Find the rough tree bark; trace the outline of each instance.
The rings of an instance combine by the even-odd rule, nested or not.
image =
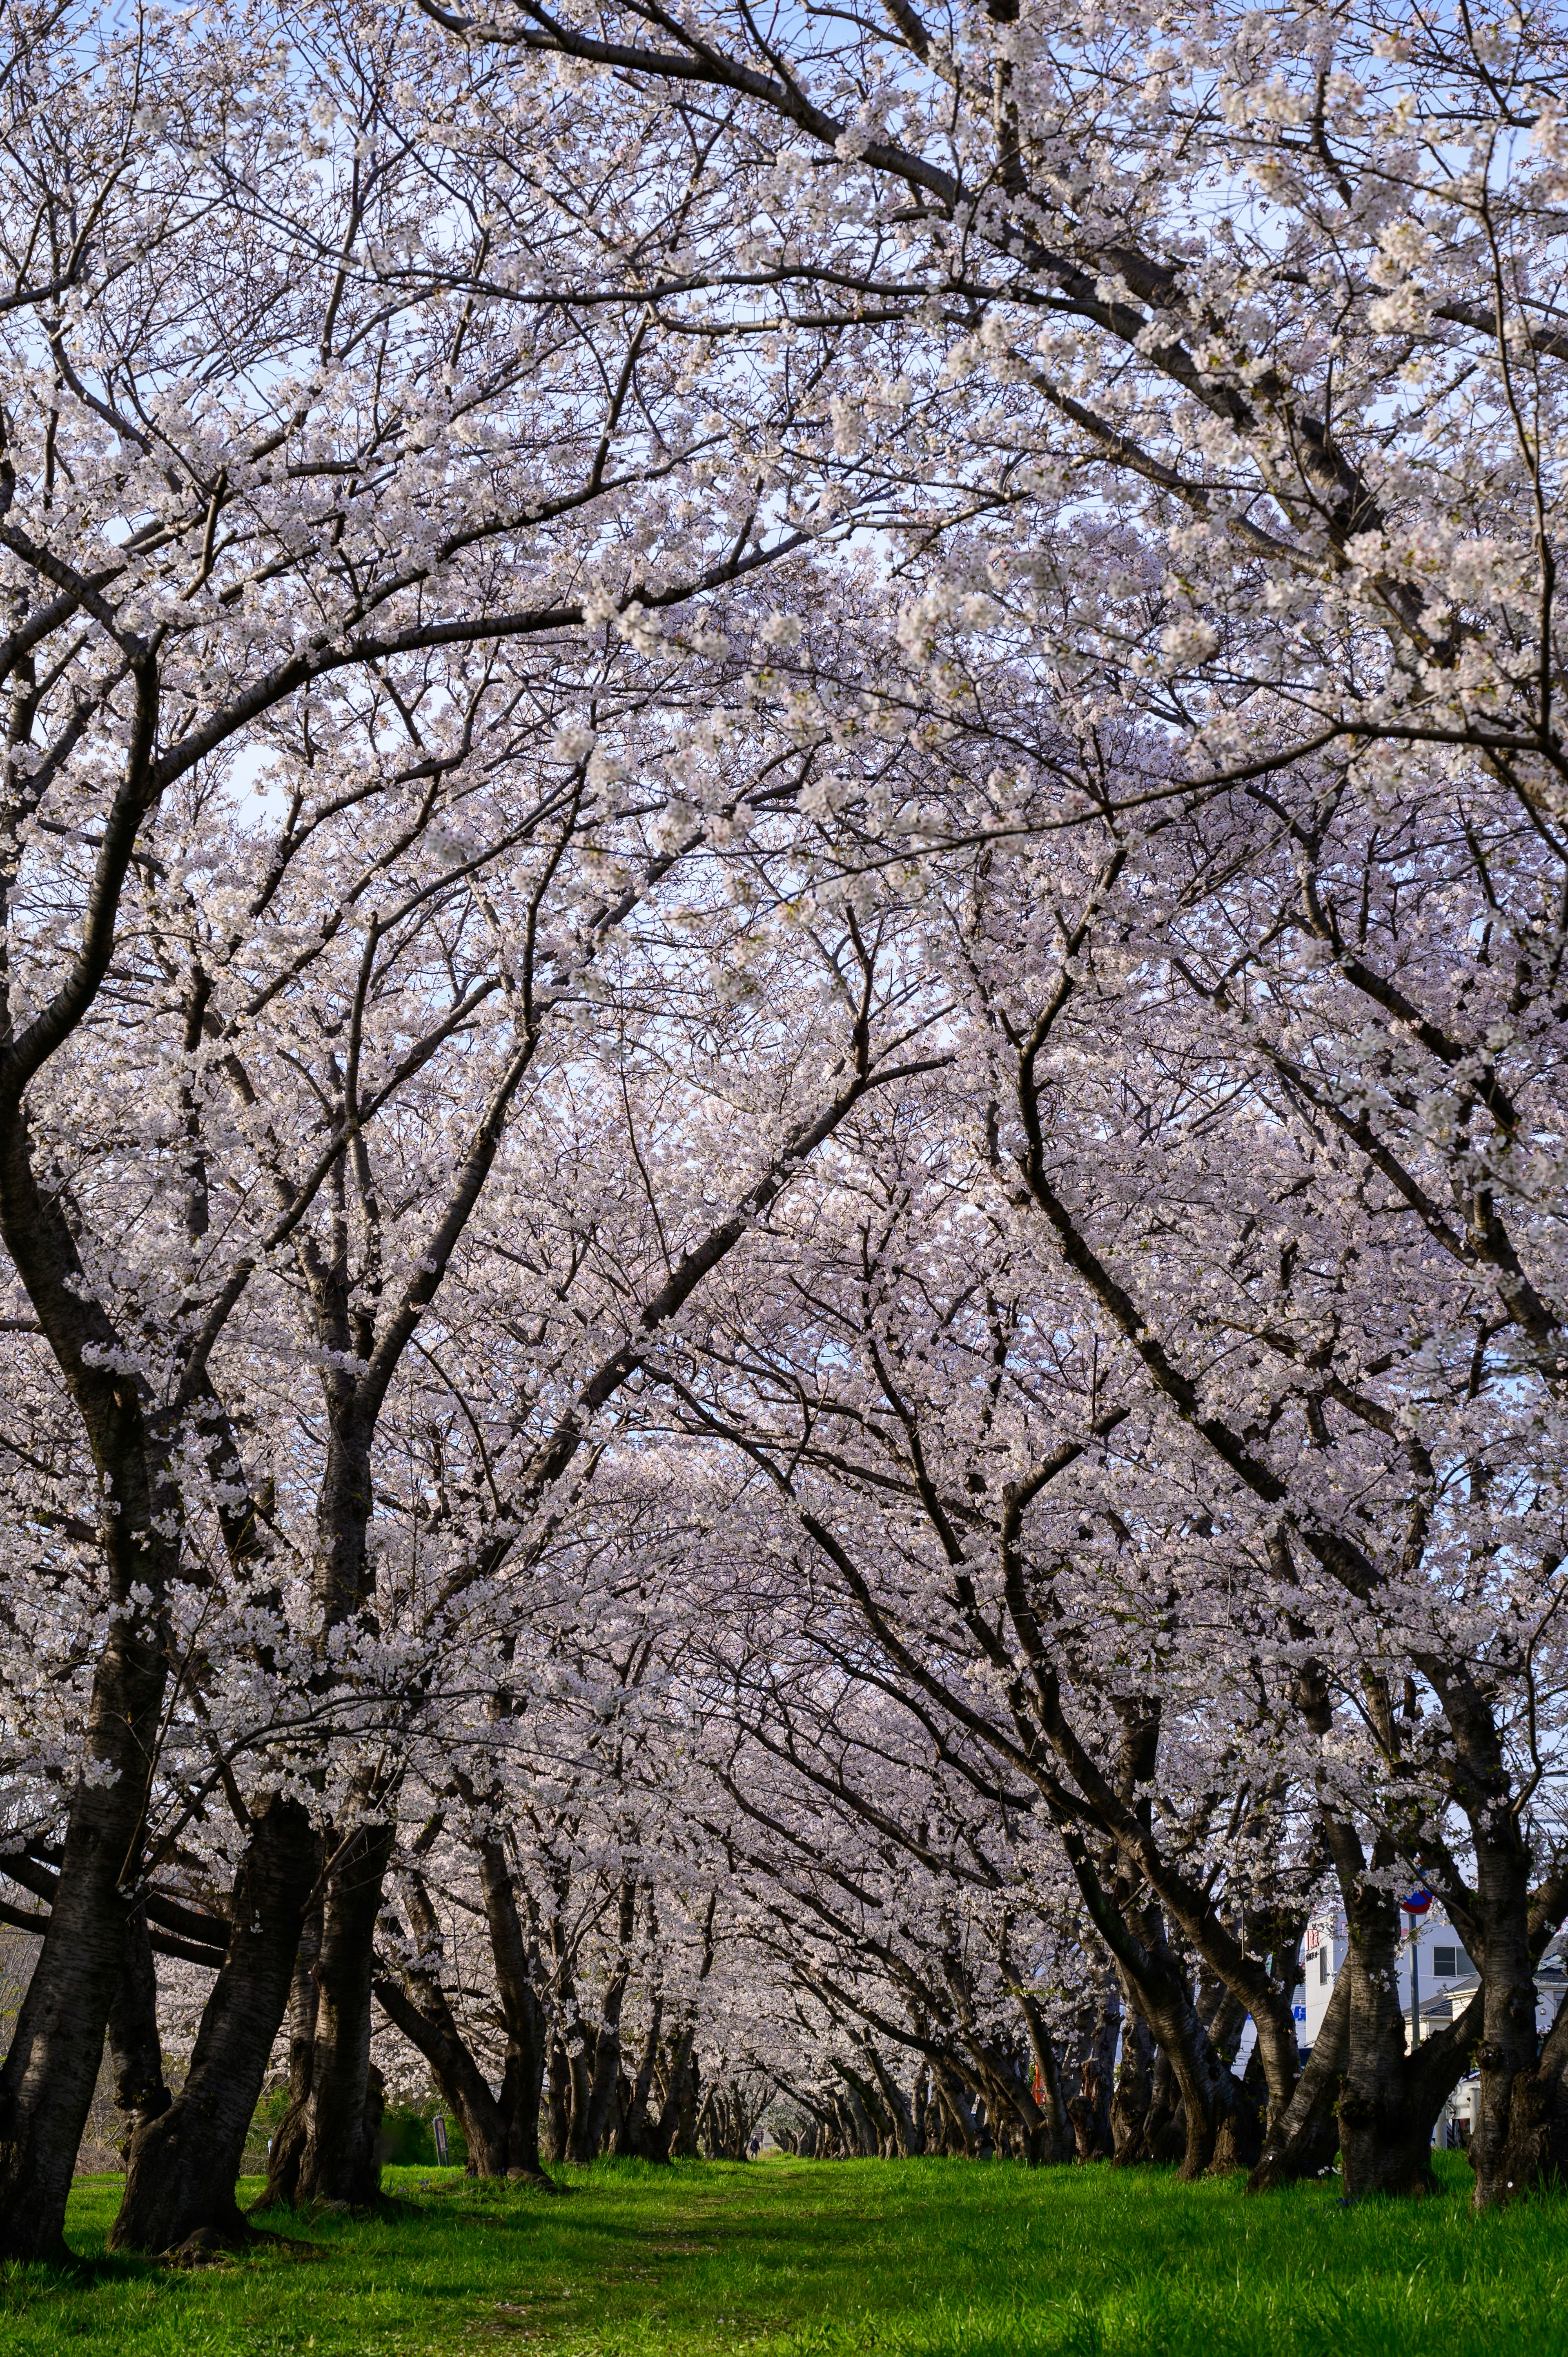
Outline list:
[[[125,1922],[124,1961],[109,2014],[108,2048],[113,2077],[116,2107],[125,2115],[127,2145],[143,2126],[168,2111],[172,2099],[164,2079],[157,2013],[157,1985],[145,1900],[131,1908]]]
[[[1248,2192],[1260,2192],[1328,2170],[1338,2147],[1339,2132],[1337,2106],[1348,2059],[1351,1983],[1343,1972],[1337,1977],[1316,2041],[1289,2106],[1267,2132],[1263,2149],[1249,2179]]]
[[[92,2099],[111,2007],[123,1970],[129,1905],[125,1893],[140,1855],[147,1760],[154,1755],[166,1668],[160,1636],[138,1617],[113,1624],[94,1679],[85,1747],[89,1760],[113,1768],[113,1781],[81,1784],[73,1797],[53,1908],[0,2077],[0,2259],[58,2259],[64,2252],[64,2216],[76,2156]]]
[[[392,1823],[360,1823],[346,1838],[333,1870],[325,1903],[319,1952],[314,1971],[317,1997],[307,2089],[297,2107],[294,2104],[275,2141],[265,2199],[268,2204],[341,2201],[366,2207],[380,2199],[380,2169],[375,2152],[381,2098],[370,2063],[375,1924],[380,1915],[383,1880],[395,1834]]]
[[[602,1997],[599,2022],[595,2037],[592,2063],[583,2072],[580,2105],[575,2102],[566,2157],[572,2162],[585,2163],[596,2157],[608,2129],[620,2064],[620,2018],[630,1974],[630,1951],[635,1923],[636,1885],[626,1879],[618,1894],[617,1961]]]
[[[1568,2181],[1568,2003],[1565,1999],[1544,2041],[1537,2062],[1528,2070],[1518,2072],[1512,2080],[1506,2131],[1495,2165],[1495,2182],[1500,2201],[1512,2201],[1532,2187]]]
[[[288,2107],[272,2141],[263,2206],[292,2206],[297,2188],[299,2162],[304,2145],[306,2104],[313,2068],[315,2030],[319,2001],[316,1973],[323,1926],[323,1907],[318,1900],[305,1918],[292,1971],[287,2002],[289,2021]]]
[[[229,1950],[203,2012],[188,2076],[172,2105],[139,2128],[130,2147],[124,2195],[110,2237],[112,2247],[156,2252],[175,2247],[204,2228],[235,2245],[251,2234],[234,2191],[246,2140],[294,1975],[304,1911],[317,1870],[320,1843],[302,1804],[275,1793],[257,1804],[229,1903]]]
[[[1345,2197],[1353,2201],[1370,2193],[1424,2194],[1436,2185],[1431,2167],[1431,2138],[1438,2113],[1460,2076],[1480,2025],[1484,1999],[1479,1993],[1458,2020],[1410,2052],[1397,1981],[1398,1904],[1384,1884],[1398,1860],[1386,1835],[1374,1839],[1369,1871],[1359,1836],[1347,1820],[1326,1812],[1325,1818],[1348,1928],[1348,1947],[1340,1977],[1348,1983],[1344,2072],[1337,2110]]]
[[[126,1916],[141,1857],[144,1810],[157,1750],[167,1663],[159,1604],[179,1563],[177,1493],[169,1470],[179,1419],[158,1409],[144,1377],[124,1372],[124,1343],[81,1264],[63,1183],[39,1184],[26,1094],[32,1081],[85,1018],[110,967],[121,893],[142,823],[157,800],[155,758],[161,688],[155,658],[139,640],[125,640],[134,702],[125,712],[124,767],[102,823],[80,940],[48,999],[28,1013],[12,1004],[9,954],[0,955],[0,1235],[85,1430],[102,1501],[98,1535],[103,1601],[115,1609],[96,1665],[51,1915],[0,2077],[0,2259],[57,2258],[62,2252],[65,2204],[123,1962]],[[30,806],[26,791],[9,796],[0,839],[0,917],[6,919],[22,857],[21,821]],[[17,675],[22,697],[11,718],[29,735],[33,716],[28,655]],[[134,1591],[152,1600],[135,1609]]]

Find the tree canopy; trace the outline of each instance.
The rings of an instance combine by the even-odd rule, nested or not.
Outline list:
[[[35,0],[0,25],[0,568],[6,729],[0,844],[0,1918],[25,1982],[0,2078],[0,2255],[51,2255],[106,2039],[128,2136],[123,2245],[246,2233],[233,2186],[263,2089],[285,2090],[270,2199],[373,2200],[383,2094],[433,2079],[483,2174],[618,2153],[746,2152],[764,2117],[805,2149],[1245,2165],[1259,2190],[1343,2161],[1347,2193],[1423,2190],[1434,2121],[1473,2072],[1477,2207],[1568,2170],[1568,2013],[1540,2022],[1535,1975],[1568,1915],[1563,1772],[1568,1419],[1568,761],[1557,556],[1568,431],[1568,23],[1556,6],[842,5],[87,7]],[[1411,2037],[1397,1986],[1401,1900],[1432,1893],[1477,1968],[1447,2020]],[[1328,1910],[1346,1953],[1310,2057],[1293,2013],[1307,1927]]]

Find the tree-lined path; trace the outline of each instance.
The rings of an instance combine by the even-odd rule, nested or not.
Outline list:
[[[739,2162],[765,2128],[800,2159],[1020,2163],[1122,2201],[1120,2171],[1421,2201],[1461,2086],[1478,2219],[1568,2178],[1568,2016],[1547,2002],[1568,1916],[1568,779],[1561,546],[1568,443],[1568,21],[1561,0],[1327,0],[1165,10],[1154,0],[217,0],[201,8],[19,0],[0,13],[0,2265],[62,2264],[82,2158],[124,2159],[115,2253],[252,2246],[259,2157],[273,2212],[375,2212],[396,2123],[436,2104],[482,2185],[613,2160]],[[1416,2024],[1400,2002],[1402,1901],[1430,1898],[1473,1971]],[[1337,1974],[1309,2056],[1296,2003],[1307,1953]]]
[[[1346,2212],[1334,2190],[1305,2186],[1267,2205],[1247,2204],[1237,2184],[1187,2188],[1161,2174],[1036,2173],[955,2162],[811,2164],[776,2160],[749,2165],[687,2164],[671,2173],[617,2165],[570,2177],[565,2197],[399,2171],[395,2185],[410,2207],[379,2222],[328,2217],[288,2222],[311,2252],[307,2259],[263,2251],[192,2272],[125,2258],[76,2287],[71,2346],[87,2356],[318,2357],[410,2357],[522,2347],[553,2357],[858,2357],[875,2351],[925,2357],[1289,2357],[1305,2330],[1348,2357],[1413,2357],[1437,2341],[1464,2357],[1524,2345],[1553,2357],[1568,2345],[1562,2304],[1563,2208],[1557,2198],[1468,2227],[1463,2165],[1444,2161],[1443,2192],[1424,2203]],[[24,2276],[0,2315],[16,2357],[51,2357],[59,2347],[60,2285]],[[102,2248],[115,2193],[102,2180],[84,2185],[73,2201],[72,2233],[84,2248]]]

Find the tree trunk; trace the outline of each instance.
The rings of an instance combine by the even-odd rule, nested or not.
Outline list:
[[[566,2085],[567,2124],[564,2160],[581,2166],[593,2157],[587,2147],[587,2118],[589,2104],[589,2067],[587,2056],[587,2033],[574,1998],[571,2015],[562,2041],[567,2074]]]
[[[1214,2161],[1220,2128],[1240,2098],[1236,2083],[1217,2056],[1194,2002],[1188,1974],[1181,1957],[1172,1947],[1161,1907],[1151,1893],[1136,1858],[1098,1861],[1077,1829],[1058,1820],[1056,1827],[1089,1912],[1113,1961],[1129,2013],[1140,2013],[1180,2093],[1179,2107],[1171,2103],[1165,2083],[1157,2079],[1143,2136],[1128,2136],[1118,2147],[1116,2161],[1174,2158],[1178,2110],[1182,2142],[1179,2173],[1189,2180],[1205,2173]]]
[[[933,2072],[942,2106],[949,2118],[952,2137],[959,2150],[970,2158],[979,2158],[983,2140],[980,2126],[969,2099],[960,2085],[950,2065],[933,2061]]]
[[[1221,2154],[1222,2140],[1233,2138],[1242,2101],[1241,2090],[1229,2068],[1216,2056],[1190,2003],[1155,2024],[1156,2033],[1170,2060],[1173,2074],[1180,2092],[1185,2143],[1178,2171],[1186,2179],[1193,2179],[1225,2162]]]
[[[288,2002],[290,2030],[288,2073],[288,2109],[272,2141],[263,2207],[293,2206],[297,2190],[299,2167],[305,2143],[306,2107],[313,2069],[315,2033],[320,1996],[316,1975],[323,1928],[324,1910],[318,1901],[305,1920],[292,1971]]]
[[[658,2118],[651,2123],[647,2136],[647,2158],[661,2164],[671,2158],[680,2126],[692,2047],[695,2032],[695,2022],[689,2022],[672,2040]]]
[[[505,2115],[458,2033],[443,1995],[423,1981],[414,1982],[417,1996],[378,1971],[373,1982],[373,1994],[391,2021],[427,2061],[445,2104],[461,2123],[471,2170],[480,2178],[504,2177],[508,2165],[508,2136]]]
[[[251,2233],[234,2196],[247,2136],[290,1992],[305,1910],[318,1872],[319,1841],[301,1803],[276,1793],[258,1803],[231,1898],[229,1948],[203,2012],[188,2076],[172,2105],[139,2128],[130,2147],[124,2195],[110,2237],[111,2247],[156,2253],[177,2246],[197,2230],[209,2229],[236,2245]]]
[[[564,2159],[570,2126],[570,2075],[564,2046],[557,2033],[551,2038],[549,2052],[549,2086],[546,2103],[542,2157],[546,2162],[558,2163]]]
[[[1269,2082],[1259,2050],[1255,2046],[1242,2077],[1237,2083],[1237,2097],[1220,2123],[1211,2169],[1219,2175],[1240,2169],[1251,2170],[1261,2158],[1269,2101]]]
[[[1528,2156],[1538,2148],[1550,2174],[1552,2096],[1538,2062],[1534,1955],[1530,1933],[1528,1875],[1521,1844],[1517,1854],[1479,1845],[1475,1929],[1466,1935],[1480,1972],[1484,2004],[1482,2037],[1475,2057],[1480,2074],[1477,2115],[1468,2145],[1475,2176],[1474,2203],[1477,2210],[1503,2205],[1536,2180],[1537,2169],[1527,2167]]]
[[[1155,2044],[1145,2019],[1131,2003],[1125,2008],[1121,2057],[1116,2072],[1111,2108],[1113,2163],[1118,2166],[1131,2165],[1145,2158],[1145,2137],[1153,2093]]]
[[[540,2154],[540,2114],[546,2055],[547,2024],[534,1985],[534,1956],[523,1933],[515,1887],[500,1840],[489,1835],[478,1841],[480,1877],[493,1962],[508,2040],[500,2100],[508,2121],[508,2168],[548,2186]]]
[[[1371,2193],[1423,2195],[1436,2187],[1431,2165],[1431,2140],[1438,2112],[1457,2080],[1482,2018],[1481,1993],[1444,2033],[1407,2053],[1407,2023],[1399,2001],[1397,1980],[1398,1908],[1392,1897],[1366,1879],[1359,1839],[1338,1824],[1331,1831],[1349,1929],[1348,1951],[1340,1976],[1349,1981],[1345,2075],[1337,2108],[1345,2197],[1352,2201]],[[1385,1843],[1374,1845],[1373,1869],[1381,1877],[1394,1861]]]
[[[611,2147],[616,2157],[651,2158],[649,2103],[660,2040],[662,2015],[662,1994],[656,1989],[652,1998],[650,2018],[641,2060]]]
[[[605,2017],[601,2021],[596,2040],[593,2066],[588,2086],[583,2142],[586,2160],[596,2158],[607,2140],[620,2069],[619,2017],[625,1985],[623,1980],[619,1988],[607,1994]]]
[[[928,2092],[929,2082],[929,2065],[923,2057],[918,2062],[913,2097],[911,2103],[911,2117],[917,2151],[923,2153],[928,2149],[928,2136],[930,2108]]]
[[[607,2128],[620,2066],[619,2021],[630,1969],[629,1952],[635,1923],[636,1884],[624,1882],[619,1896],[617,1963],[604,1993],[590,2067],[585,2028],[577,2023],[582,2039],[580,2068],[576,2052],[573,2061],[573,2111],[567,2154],[570,2161],[585,2165],[597,2157]]]
[[[1114,2149],[1112,2113],[1115,2050],[1122,2016],[1120,1995],[1112,1977],[1107,1975],[1099,2003],[1081,2012],[1076,2043],[1077,2089],[1066,2101],[1065,2108],[1072,2126],[1079,2160],[1085,2162],[1110,2157]]]
[[[1156,2035],[1155,2053],[1142,2159],[1163,2167],[1182,2164],[1186,2174],[1192,2178],[1203,2173],[1208,2164],[1210,2147],[1202,2138],[1201,2105],[1199,2109],[1200,2147],[1189,2169],[1187,2165],[1190,2151],[1189,2121],[1181,2083],[1174,2069],[1170,2054]]]
[[[1530,1850],[1494,1697],[1477,1677],[1471,1660],[1425,1665],[1454,1733],[1458,1770],[1455,1790],[1467,1817],[1476,1852],[1475,1891],[1467,1909],[1450,1903],[1450,1911],[1480,1970],[1485,2017],[1476,2061],[1480,2075],[1477,2115],[1469,2142],[1477,2210],[1498,2206],[1516,2197],[1533,2178],[1520,2174],[1537,2149],[1552,2168],[1553,2098],[1539,2073],[1534,1964],[1561,1916],[1563,1885],[1543,1920],[1532,1921]],[[1516,2117],[1514,2087],[1522,2079],[1530,2083],[1521,2089]]]
[[[893,2124],[897,2156],[902,2158],[917,2157],[924,2152],[923,2119],[918,2126],[910,2101],[904,2093],[875,2046],[867,2040],[864,2050],[876,2079]]]
[[[1568,2002],[1565,1998],[1544,2041],[1538,2061],[1530,2069],[1517,2072],[1512,2082],[1507,2129],[1495,2165],[1496,2199],[1503,2203],[1518,2200],[1528,2189],[1568,2182]]]
[[[508,2118],[508,2169],[549,2188],[552,2184],[542,2167],[540,2147],[540,2115],[544,2076],[546,2029],[542,2008],[531,1988],[525,1988],[515,2028],[509,2025],[508,2047],[502,2083],[502,2104]]]
[[[841,2061],[835,2061],[832,2066],[843,2083],[843,2093],[840,2100],[844,2104],[862,2158],[880,2158],[882,2139],[871,2105],[867,2104],[865,2084]]]
[[[94,2092],[112,2005],[124,1966],[125,1921],[141,1857],[145,1799],[158,1752],[167,1661],[160,1603],[178,1568],[177,1492],[168,1469],[179,1434],[157,1415],[140,1378],[115,1371],[123,1342],[83,1269],[59,1188],[39,1183],[24,1092],[35,1067],[16,1064],[11,1013],[0,1006],[0,1232],[83,1423],[103,1504],[98,1534],[103,1577],[101,1602],[114,1607],[98,1660],[81,1740],[85,1771],[75,1781],[52,1910],[0,2076],[0,2260],[57,2259],[64,2254],[63,2221],[75,2158]],[[138,674],[137,761],[149,757],[156,705],[156,673]]]
[[[367,2121],[374,2114],[379,2134],[380,2099],[370,2068],[375,1930],[381,1909],[383,1877],[395,1838],[392,1823],[360,1824],[349,1838],[328,1892],[315,1977],[318,1993],[308,2088],[297,2115],[293,2108],[274,2146],[275,2169],[269,2172],[267,2201],[373,2203],[380,2196],[380,2169]]]
[[[1397,1910],[1392,1898],[1363,1889],[1354,1908],[1348,1906],[1351,1936],[1341,1975],[1350,1985],[1345,2080],[1337,2108],[1346,2198],[1354,2199],[1369,2193],[1423,2193],[1434,2189],[1428,2141],[1407,2114],[1405,2100],[1406,2025],[1397,1989]]]
[[[1351,1982],[1343,1971],[1335,1983],[1316,2042],[1287,2110],[1267,2133],[1262,2152],[1249,2179],[1248,2192],[1256,2193],[1325,2172],[1331,2165],[1340,2139],[1337,2104],[1348,2060]]]
[[[128,2147],[140,2127],[168,2111],[172,2099],[164,2080],[158,2024],[156,1977],[145,1901],[132,1907],[126,1918],[123,1963],[109,2017],[108,2040],[116,2105],[126,2117],[125,2143]]]
[[[399,1776],[395,1770],[384,1780],[368,1774],[357,1788],[350,1825],[331,1869],[314,1975],[317,1995],[308,2086],[275,2139],[266,2199],[273,2201],[373,2203],[380,2196],[380,2168],[376,2151],[382,2097],[370,2061],[373,2013],[374,1945],[385,1871],[396,1839],[392,1804]],[[314,1301],[317,1340],[329,1355],[321,1375],[328,1429],[327,1455],[318,1495],[312,1582],[322,1642],[366,1611],[373,1599],[374,1572],[367,1538],[374,1498],[371,1453],[389,1368],[374,1381],[350,1374],[346,1355],[366,1356],[371,1337],[350,1315],[346,1232],[339,1220],[333,1257],[326,1262],[307,1249],[301,1262]],[[330,1691],[332,1673],[323,1665],[315,1681],[319,1692]],[[342,1184],[344,1164],[335,1165],[334,1186]]]
[[[1039,2006],[1026,1991],[1015,1988],[1014,1995],[1025,2020],[1033,2068],[1025,2098],[1038,2116],[1033,2121],[1025,2116],[1026,2157],[1032,2166],[1058,2163],[1068,2158],[1075,2138],[1068,2112],[1058,2056]]]
[[[696,2126],[701,2099],[701,2068],[698,2057],[693,2048],[694,2027],[686,2042],[686,2062],[679,2085],[679,2104],[674,2134],[669,2147],[671,2158],[696,2157]]]
[[[542,2018],[533,1990],[510,1877],[497,1844],[489,1844],[492,1856],[483,1872],[500,2007],[509,2038],[500,2093],[495,2095],[457,2027],[437,1974],[424,1965],[405,1974],[406,1988],[381,1973],[375,1978],[374,1994],[389,2017],[426,2059],[447,2104],[463,2124],[471,2169],[481,2178],[521,2173],[548,2184],[539,2163],[538,2122],[544,2046]],[[423,1958],[439,1953],[437,1922],[419,1876],[409,1874],[410,1908]]]
[[[114,1622],[96,1674],[84,1748],[90,1760],[107,1761],[116,1771],[112,1781],[80,1784],[73,1795],[59,1878],[48,1922],[0,2077],[0,2259],[59,2259],[64,2254],[64,2216],[76,2156],[94,2092],[111,2007],[124,1968],[128,1903],[124,1894],[140,1854],[148,1760],[156,1753],[157,1717],[166,1675],[161,1646],[138,1619]]]

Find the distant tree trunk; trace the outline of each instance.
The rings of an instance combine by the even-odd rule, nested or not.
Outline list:
[[[568,1988],[570,2012],[561,2040],[565,2066],[566,2135],[563,2159],[580,2165],[592,2156],[586,2150],[586,2128],[590,2082],[587,2033],[576,2003],[575,1989]]]
[[[679,2097],[674,2133],[669,2147],[671,2158],[695,2158],[697,2120],[702,2094],[700,2061],[693,2049],[694,2027],[686,2039],[684,2068],[679,2084]]]
[[[1064,2093],[1059,2056],[1038,2004],[1028,1991],[1019,1987],[1014,1993],[1026,2028],[1032,2068],[1028,2084],[1022,2089],[1023,2105],[1014,2099],[1022,2119],[1026,2158],[1035,2166],[1058,2163],[1068,2158],[1074,2136]],[[1030,2120],[1027,2111],[1038,2115]]]
[[[346,1842],[327,1894],[319,1951],[315,1968],[317,1999],[308,2087],[296,2112],[294,2105],[275,2143],[266,2200],[295,2202],[342,2201],[364,2207],[380,2198],[380,2168],[374,2153],[381,2101],[370,2078],[375,1926],[380,1914],[383,1879],[395,1832],[389,1821],[360,1824]],[[373,2115],[378,2126],[373,2134],[367,2125]]]
[[[1222,2109],[1210,2168],[1215,2174],[1226,2174],[1238,2169],[1251,2169],[1260,2158],[1263,2138],[1263,2115],[1269,2094],[1261,2044],[1255,2043],[1243,2078],[1238,2082],[1233,2069],[1246,2019],[1245,2009],[1234,1992],[1210,1977],[1205,1991],[1204,2026],[1218,2069],[1226,2075],[1222,2090]]]
[[[1134,2006],[1129,2004],[1125,2013],[1120,2061],[1116,2072],[1111,2108],[1113,2161],[1121,2167],[1147,2158],[1146,2137],[1153,2095],[1155,2047],[1147,2024]]]
[[[854,2136],[863,2158],[876,2158],[880,2156],[883,2140],[873,2106],[866,2099],[868,2092],[865,2082],[836,2059],[832,2066],[843,2083],[843,2093],[840,2100],[846,2108]]]
[[[489,1835],[478,1843],[481,1883],[493,1962],[508,2041],[500,2100],[508,2121],[507,2168],[548,2186],[540,2152],[540,2114],[545,2068],[547,2024],[534,1985],[534,1953],[523,1933],[515,1885],[500,1840]]]
[[[979,2158],[982,2149],[983,2131],[969,2097],[960,2083],[955,2072],[948,2061],[933,2060],[932,2069],[941,2104],[949,2123],[950,2141],[948,2148],[956,2150],[970,2158]]]
[[[481,1845],[481,1870],[501,2015],[508,2035],[506,2061],[499,2095],[493,2091],[461,2035],[436,1972],[423,1965],[403,1975],[404,1986],[388,1974],[377,1974],[375,1996],[390,2018],[428,2061],[446,2101],[462,2123],[471,2167],[482,2178],[518,2174],[544,2181],[539,2153],[539,2109],[544,2062],[543,2018],[534,1993],[510,1877],[499,1842]],[[439,1952],[438,1926],[420,1876],[412,1872],[407,1879],[414,1932],[424,1958]]]
[[[661,2162],[691,2148],[687,2138],[694,2132],[697,2105],[698,2066],[693,2050],[697,2024],[694,2009],[672,2040],[660,2111],[649,2136],[649,2158]],[[711,1895],[705,1913],[702,1958],[696,1976],[699,1988],[712,1970],[715,1951],[714,1932],[716,1899]]]
[[[1205,2173],[1213,2162],[1221,2126],[1239,2100],[1240,2089],[1215,2052],[1194,2000],[1188,1972],[1167,1934],[1164,1913],[1133,1867],[1111,1849],[1097,1857],[1076,1827],[1058,1820],[1056,1828],[1091,1920],[1112,1958],[1129,2010],[1140,2014],[1160,2056],[1141,2134],[1133,2127],[1132,2109],[1142,2093],[1141,2081],[1130,2073],[1122,2103],[1122,2127],[1116,2161],[1179,2159],[1180,2174],[1189,2180]],[[1152,1761],[1153,1734],[1140,1721],[1137,1743]]]
[[[908,2158],[921,2154],[924,2149],[923,2119],[918,2126],[909,2098],[905,2095],[874,2044],[867,2040],[863,2048],[876,2079],[892,2122],[896,2148],[899,2158]]]
[[[1121,1997],[1112,1976],[1106,1974],[1098,2002],[1082,2008],[1075,2052],[1077,2087],[1065,2102],[1080,2162],[1110,2157],[1114,2149],[1112,2124],[1112,2107],[1115,2050],[1122,2020]]]
[[[1259,2160],[1262,2149],[1269,2101],[1268,2080],[1259,2050],[1254,2047],[1238,2088],[1237,2097],[1220,2125],[1212,2168],[1215,2173],[1228,2173],[1239,2169],[1251,2169]]]
[[[619,1893],[617,1961],[602,1998],[591,2068],[585,2071],[580,2110],[575,2106],[568,2158],[587,2163],[596,2157],[607,2136],[620,2064],[620,2016],[630,1972],[630,1950],[635,1924],[636,1884],[625,1880]]]
[[[640,2061],[611,2147],[617,2157],[651,2158],[649,2105],[658,2052],[662,2018],[662,1994],[656,1989],[652,1996],[650,2018]]]
[[[543,2138],[543,2158],[550,2163],[558,2163],[564,2159],[570,2124],[570,2072],[564,2043],[558,2033],[552,2036],[549,2047],[548,2083]]]
[[[1145,2124],[1143,2158],[1159,2165],[1182,2165],[1184,2176],[1197,2176],[1207,2167],[1212,2147],[1199,2156],[1189,2169],[1186,2164],[1191,2147],[1189,2119],[1185,2100],[1185,2091],[1173,2066],[1172,2058],[1164,2042],[1156,2039],[1149,2111]]]

